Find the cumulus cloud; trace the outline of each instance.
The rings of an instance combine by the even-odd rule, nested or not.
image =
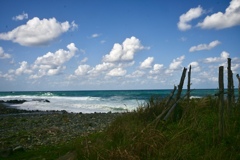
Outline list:
[[[136,52],[144,49],[144,47],[141,43],[140,40],[135,37],[130,37],[132,38],[126,38],[124,42],[122,44],[116,43],[114,45],[112,49],[109,54],[108,54],[103,57],[103,61],[106,62],[113,62],[128,61],[132,61]]]
[[[150,74],[156,74],[161,73],[159,72],[163,69],[164,65],[162,64],[154,64],[153,68],[154,69],[150,70]]]
[[[191,29],[192,26],[189,24],[188,23],[194,19],[198,18],[199,17],[203,14],[203,10],[201,6],[199,6],[195,8],[191,8],[187,13],[183,14],[179,17],[179,22],[177,24],[179,30],[184,31]]]
[[[13,20],[18,21],[26,19],[28,19],[28,14],[23,12],[23,13],[12,18]]]
[[[168,70],[167,68],[166,73],[171,73],[177,70],[183,69],[182,68],[182,63],[185,58],[184,54],[183,56],[179,57],[175,59],[173,59],[173,60],[170,64]]]
[[[115,77],[120,76],[124,76],[127,72],[127,71],[121,68],[115,68],[111,70],[107,73],[107,76],[114,76]]]
[[[237,74],[240,70],[240,58],[236,57],[232,59],[232,69],[233,73]]]
[[[198,23],[197,26],[202,28],[203,29],[222,29],[231,27],[235,26],[240,25],[240,0],[233,0],[229,3],[231,4],[226,8],[225,13],[219,12],[218,12],[204,18],[203,22]]]
[[[43,56],[42,57],[38,57],[35,62],[36,65],[46,65],[57,66],[61,65],[70,59],[75,55],[75,53],[78,49],[76,48],[74,43],[72,43],[67,46],[68,50],[69,48],[68,52],[67,50],[60,49],[54,53],[50,52],[49,52]]]
[[[183,56],[177,58],[173,60],[173,62],[169,65],[169,69],[172,70],[178,70],[182,63],[185,58],[184,54]]]
[[[195,62],[191,62],[188,67],[190,67],[191,64],[191,68],[192,72],[200,72],[201,70],[201,68],[198,62],[194,61]]]
[[[210,63],[223,62],[227,61],[227,57],[228,59],[230,54],[228,52],[224,51],[220,54],[220,57],[211,57],[204,59],[204,61],[202,62],[206,63]]]
[[[108,69],[113,67],[115,65],[111,63],[105,63],[104,61],[104,63],[96,65],[95,70],[97,71],[101,71],[99,72],[104,71],[108,70]]]
[[[4,59],[11,58],[11,55],[7,53],[5,53],[3,48],[1,46],[0,49],[0,59]]]
[[[128,78],[136,78],[141,77],[145,75],[145,72],[141,70],[137,70],[132,73],[128,75],[125,76]]]
[[[77,69],[75,71],[75,75],[80,76],[86,75],[90,69],[91,67],[89,65],[83,64],[85,65],[79,65]]]
[[[58,22],[55,18],[45,19],[40,20],[38,17],[34,17],[34,18],[30,20],[24,25],[22,25],[6,33],[0,33],[0,39],[5,40],[9,40],[19,44],[23,46],[39,46],[46,45],[53,41],[65,32],[66,32],[72,27],[76,27],[76,25],[74,22],[71,27],[68,21],[62,23]]]
[[[27,74],[31,74],[33,72],[32,69],[31,69],[26,61],[24,61],[20,63],[19,62],[20,66],[17,70],[16,68],[15,74],[18,75]]]
[[[221,44],[221,42],[217,40],[213,41],[208,44],[200,44],[196,46],[192,46],[189,50],[189,52],[193,52],[203,50],[209,50],[215,47],[220,44]]]
[[[152,64],[154,60],[154,57],[149,57],[143,61],[140,65],[140,68],[143,69],[152,68]]]
[[[14,81],[15,80],[14,73],[13,75],[14,70],[9,70],[8,73],[4,74],[3,75],[0,71],[0,78],[3,78],[10,81]]]
[[[58,74],[67,67],[61,65],[68,61],[74,56],[78,49],[76,48],[74,43],[70,43],[72,44],[67,45],[67,48],[70,50],[66,50],[60,49],[54,53],[50,52],[36,59],[33,65],[33,69],[38,70],[38,72],[34,75],[33,75],[29,78],[40,78],[47,75],[50,76]]]

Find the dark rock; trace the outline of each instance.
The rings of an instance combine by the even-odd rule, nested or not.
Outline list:
[[[60,111],[64,114],[65,114],[69,113],[65,110],[62,110]]]
[[[0,103],[4,103],[15,104],[21,104],[27,101],[25,100],[7,100]]]
[[[45,102],[49,103],[50,101],[46,99],[32,99],[32,101]]]

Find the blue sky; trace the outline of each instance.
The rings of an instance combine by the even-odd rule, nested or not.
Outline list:
[[[77,0],[37,1],[24,0],[20,1],[8,0],[0,0],[0,91],[30,90],[88,90],[111,89],[171,89],[178,84],[184,67],[192,66],[192,88],[218,88],[218,66],[224,65],[226,74],[227,58],[232,58],[232,68],[234,75],[235,86],[239,85],[235,75],[240,72],[240,0],[214,0],[210,1],[198,0],[191,1],[187,0],[173,0],[169,1],[149,0],[123,0],[119,1],[107,0]],[[225,78],[225,87],[227,82]]]

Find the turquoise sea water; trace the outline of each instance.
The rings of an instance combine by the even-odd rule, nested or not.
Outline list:
[[[80,112],[84,113],[103,112],[112,112],[131,111],[135,109],[140,105],[144,103],[152,96],[156,96],[165,97],[169,95],[172,90],[100,90],[96,91],[42,91],[6,92],[0,92],[0,100],[20,100],[24,99],[28,101],[22,104],[12,105],[20,109],[39,110],[65,110],[69,112]],[[210,95],[213,95],[219,91],[216,89],[196,89],[191,92],[191,97],[202,97]],[[36,99],[48,99],[51,103],[36,101]],[[186,90],[183,90],[182,96],[186,93]]]

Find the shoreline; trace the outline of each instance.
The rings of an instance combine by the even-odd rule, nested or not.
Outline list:
[[[0,103],[0,151],[12,150],[17,147],[23,148],[24,150],[33,149],[40,146],[49,145],[53,145],[63,143],[67,143],[75,138],[96,132],[100,132],[104,130],[111,122],[124,113],[83,113],[69,113],[65,111],[38,111],[18,110],[18,109],[6,106]]]

